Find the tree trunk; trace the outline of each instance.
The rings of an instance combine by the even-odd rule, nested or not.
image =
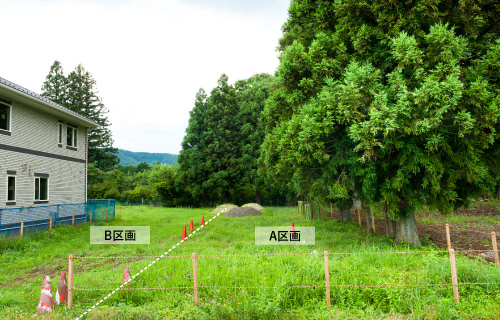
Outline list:
[[[372,215],[370,207],[367,205],[363,204],[362,207],[365,214],[366,220],[366,229],[367,233],[374,232],[374,230],[372,222]]]
[[[258,188],[256,191],[256,203],[261,204],[261,196],[260,191]]]
[[[229,203],[229,192],[226,192],[225,195],[225,202],[226,204]]]
[[[500,185],[497,186],[496,198],[500,198]]]
[[[208,207],[209,207],[209,200],[207,195],[204,196],[205,202],[205,206]]]
[[[395,240],[396,244],[400,245],[403,242],[407,243],[414,246],[421,246],[416,226],[415,214],[411,214],[406,217],[400,219],[396,223],[396,227]]]
[[[394,238],[396,233],[396,221],[391,219],[388,215],[387,213],[387,209],[388,208],[384,207],[385,220],[386,232],[386,236],[389,237]]]
[[[386,232],[386,236],[389,237],[394,238],[396,233],[396,221],[391,219],[386,215],[385,218]]]
[[[344,207],[339,210],[338,219],[338,221],[344,223],[351,222],[350,207]]]

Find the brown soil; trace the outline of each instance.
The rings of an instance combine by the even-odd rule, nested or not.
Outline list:
[[[497,232],[497,243],[500,236],[500,226],[485,222],[479,221],[468,221],[461,223],[450,223],[450,235],[452,247],[456,250],[485,250],[482,252],[469,252],[470,256],[482,258],[490,262],[494,262],[494,258],[492,248],[492,242],[491,231]],[[418,233],[421,239],[428,239],[440,248],[447,249],[445,221],[439,212],[424,212],[417,215],[417,227]],[[490,205],[479,205],[466,210],[458,210],[453,216],[480,217],[495,217],[500,216],[500,211],[497,207]],[[386,234],[385,220],[379,217],[375,217],[375,229],[377,234],[384,235]],[[419,223],[419,217],[431,218],[437,222],[434,224],[427,224]],[[351,217],[353,223],[359,224],[357,211],[352,210]],[[366,229],[366,216],[361,212],[361,228]],[[333,218],[337,218],[337,213],[334,209]]]
[[[255,216],[259,216],[263,215],[262,212],[261,212],[254,208],[250,207],[242,207],[240,208],[234,208],[229,210],[225,215],[227,217],[238,217]]]

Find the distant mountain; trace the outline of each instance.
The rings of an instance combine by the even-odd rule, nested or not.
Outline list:
[[[166,153],[156,153],[140,152],[136,152],[120,149],[118,149],[118,156],[120,160],[120,165],[136,165],[142,162],[146,162],[149,164],[155,164],[159,162],[165,164],[175,164],[177,161],[177,155]]]

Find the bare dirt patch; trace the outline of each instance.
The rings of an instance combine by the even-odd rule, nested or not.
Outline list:
[[[449,223],[452,248],[456,250],[481,250],[481,252],[467,252],[473,257],[479,257],[484,259],[489,262],[494,262],[491,233],[494,230],[497,234],[497,242],[500,237],[500,226],[482,221],[465,221],[461,223]],[[417,215],[417,227],[418,233],[421,239],[428,239],[440,248],[447,249],[446,232],[445,225],[443,218],[439,212],[424,212]],[[458,210],[453,216],[474,217],[496,217],[500,216],[500,210],[496,207],[492,205],[480,205],[464,210]],[[386,229],[385,220],[379,217],[374,217],[376,234],[386,235]],[[436,223],[429,224],[419,223],[419,217],[424,217],[430,219],[435,219]],[[351,220],[355,223],[359,225],[357,211],[351,211]],[[366,229],[366,216],[361,212],[361,228]],[[335,209],[332,216],[329,212],[328,217],[337,218],[338,213]]]

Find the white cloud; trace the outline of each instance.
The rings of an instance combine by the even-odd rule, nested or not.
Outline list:
[[[195,95],[199,88],[209,91],[215,86],[220,75],[226,72],[231,82],[262,72],[273,73],[278,65],[278,54],[275,50],[281,33],[280,27],[286,20],[288,4],[285,0],[270,2],[268,6],[259,3],[259,9],[243,13],[245,8],[236,10],[218,5],[201,5],[192,0],[187,3],[178,1],[131,0],[106,2],[94,1],[55,1],[1,2],[3,27],[0,66],[0,76],[38,92],[54,60],[60,60],[67,75],[79,62],[92,73],[97,82],[101,98],[110,111],[108,115],[112,125],[115,146],[135,151],[178,153],[188,123],[189,113],[194,104]]]

